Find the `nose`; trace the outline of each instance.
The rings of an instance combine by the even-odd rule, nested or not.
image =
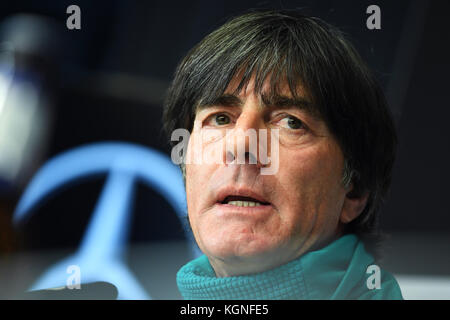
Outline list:
[[[260,143],[268,140],[263,135],[268,133],[265,126],[263,112],[257,108],[252,106],[244,106],[240,115],[239,116],[233,129],[228,132],[226,138],[226,143],[224,153],[224,159],[226,164],[254,165],[258,168],[264,166],[261,160],[262,155],[266,155],[267,147]]]

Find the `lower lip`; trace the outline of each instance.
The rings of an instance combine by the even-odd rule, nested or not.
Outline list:
[[[225,204],[217,203],[214,207],[214,209],[216,209],[218,214],[227,215],[231,214],[232,215],[253,215],[262,216],[266,214],[270,214],[273,210],[273,206],[271,205],[265,205],[251,206],[253,207],[247,206],[247,207],[231,205],[229,204]]]

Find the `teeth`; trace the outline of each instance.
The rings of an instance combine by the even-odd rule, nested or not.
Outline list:
[[[250,207],[262,205],[258,202],[246,201],[229,201],[228,204],[243,207]]]

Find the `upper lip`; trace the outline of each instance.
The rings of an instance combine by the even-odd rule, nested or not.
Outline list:
[[[252,198],[261,203],[269,203],[260,193],[246,187],[238,187],[228,186],[228,187],[221,188],[217,194],[216,201],[220,203],[224,201],[228,196],[236,196],[247,197]]]

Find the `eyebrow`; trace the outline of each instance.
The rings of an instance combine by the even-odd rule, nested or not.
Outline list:
[[[198,109],[203,109],[214,106],[224,106],[228,107],[237,106],[242,106],[244,103],[240,98],[234,95],[230,94],[224,94],[222,95],[214,98],[210,101],[203,103],[198,106]]]
[[[277,94],[273,95],[263,94],[261,96],[261,102],[264,107],[270,107],[279,108],[294,107],[305,111],[312,112],[312,105],[310,101],[305,98],[299,97],[295,98]],[[238,107],[243,105],[244,101],[237,96],[232,94],[223,94],[206,103],[199,105],[198,108],[199,110],[214,106],[223,106],[227,107],[238,106]]]
[[[307,111],[311,111],[312,105],[306,98],[298,97],[295,98],[282,95],[269,95],[262,93],[261,98],[264,107],[269,107],[282,108],[291,107],[295,107],[299,109]]]

